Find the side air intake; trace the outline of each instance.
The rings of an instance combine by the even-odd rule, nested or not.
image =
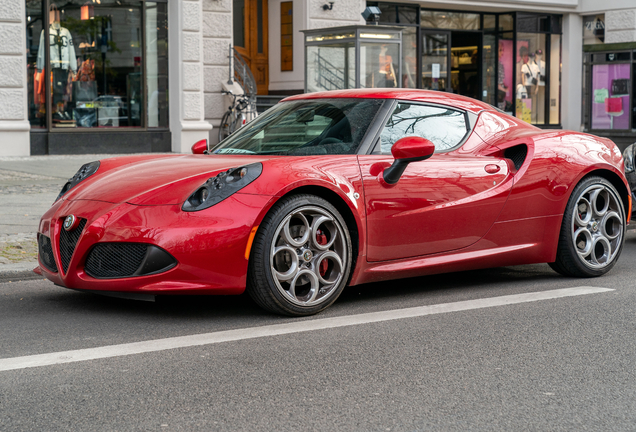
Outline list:
[[[520,145],[514,146],[509,148],[504,151],[504,157],[510,159],[513,163],[516,169],[519,170],[523,164],[526,158],[527,154],[527,147],[524,143]]]

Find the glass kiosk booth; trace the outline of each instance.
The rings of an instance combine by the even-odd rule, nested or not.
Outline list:
[[[390,88],[403,87],[402,82],[406,77],[402,74],[407,72],[407,68],[402,65],[402,27],[371,25],[349,26],[304,30],[305,38],[305,92],[311,92],[357,88]]]

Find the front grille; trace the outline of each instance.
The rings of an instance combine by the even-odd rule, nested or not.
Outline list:
[[[95,278],[117,278],[133,276],[141,266],[146,255],[148,244],[132,243],[102,243],[95,246],[89,254],[85,264],[85,270],[88,275]]]
[[[80,219],[80,223],[76,229],[70,232],[62,229],[60,233],[59,247],[62,264],[63,272],[66,273],[79,238],[86,224],[86,219]]]
[[[54,272],[58,272],[58,270],[54,259],[52,246],[50,238],[40,234],[38,237],[39,256],[42,263],[48,270]]]

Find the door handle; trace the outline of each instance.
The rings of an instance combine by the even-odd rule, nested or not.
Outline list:
[[[500,166],[495,164],[489,164],[485,166],[485,171],[490,174],[494,174],[500,171]]]

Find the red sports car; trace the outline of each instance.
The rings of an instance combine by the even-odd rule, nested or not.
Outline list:
[[[575,132],[538,129],[479,101],[442,92],[374,89],[315,93],[289,97],[211,149],[204,142],[193,145],[193,155],[148,155],[112,158],[86,164],[68,182],[39,225],[39,272],[56,284],[79,290],[136,298],[167,294],[240,294],[246,290],[258,304],[271,312],[292,315],[312,315],[331,305],[347,285],[471,269],[532,263],[549,263],[555,271],[568,276],[591,277],[607,273],[619,259],[632,206],[620,151],[610,140]]]

